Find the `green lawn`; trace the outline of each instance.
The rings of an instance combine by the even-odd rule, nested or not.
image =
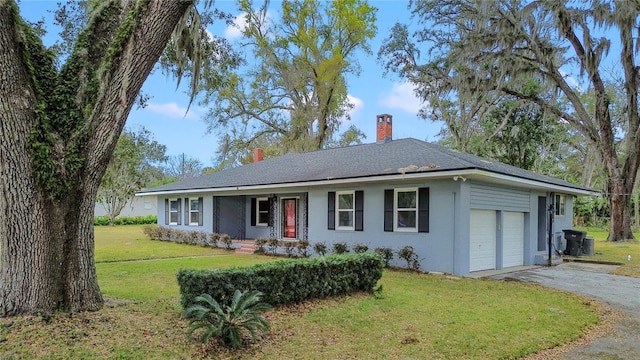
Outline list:
[[[0,358],[33,358],[56,359],[76,358],[135,359],[197,358],[280,359],[365,359],[376,358],[399,359],[423,358],[472,359],[498,359],[517,358],[544,348],[553,347],[579,337],[598,320],[597,310],[590,301],[568,294],[531,285],[385,270],[382,280],[384,298],[378,299],[365,294],[311,302],[272,310],[267,315],[273,324],[269,336],[262,341],[233,352],[212,344],[204,346],[185,338],[187,323],[180,315],[179,296],[175,273],[180,268],[211,268],[254,264],[275,259],[264,256],[237,255],[223,251],[145,240],[139,225],[113,228],[96,227],[96,246],[97,270],[101,288],[108,300],[108,306],[99,312],[76,314],[54,314],[50,323],[37,316],[3,319],[0,326]]]
[[[607,242],[608,231],[600,229],[590,228],[582,228],[579,230],[587,231],[587,236],[593,237],[595,241],[594,246],[595,256],[582,256],[579,258],[583,259],[621,263],[622,265],[612,273],[629,276],[640,277],[640,242]],[[640,240],[640,233],[634,233],[636,238]],[[630,254],[632,260],[627,260]]]

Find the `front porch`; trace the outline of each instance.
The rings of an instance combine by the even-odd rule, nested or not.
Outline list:
[[[213,196],[213,232],[223,234],[229,234],[232,239],[246,241],[261,238],[274,238],[286,241],[308,240],[308,193],[261,194],[233,196]],[[249,250],[249,244],[244,247]]]

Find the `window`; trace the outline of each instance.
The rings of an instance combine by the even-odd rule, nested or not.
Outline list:
[[[169,225],[179,225],[180,215],[180,203],[179,199],[170,199],[168,202],[169,205],[168,210],[169,215],[168,220],[169,218]]]
[[[385,190],[384,195],[384,220],[383,224],[385,232],[429,232],[429,188],[411,188],[389,189]]]
[[[350,191],[328,192],[328,224],[327,228],[330,230],[345,230],[364,231],[364,191],[358,190],[356,191]]]
[[[355,198],[354,192],[336,192],[337,210],[337,229],[342,230],[354,230]]]
[[[418,202],[418,198],[417,189],[396,189],[395,192],[394,231],[417,231],[417,216],[418,210],[417,206]]]
[[[200,213],[199,199],[192,199],[188,202],[190,203],[189,210],[189,225],[199,225]]]
[[[256,216],[257,220],[256,225],[259,226],[268,226],[269,222],[270,214],[270,209],[269,202],[268,198],[256,198],[257,203],[256,210]]]
[[[558,216],[564,216],[565,214],[565,195],[556,195],[555,198],[555,215]]]

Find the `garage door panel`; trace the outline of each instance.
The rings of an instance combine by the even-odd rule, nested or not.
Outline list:
[[[503,262],[503,267],[519,266],[524,264],[524,213],[518,212],[503,212],[503,252],[502,256]]]
[[[471,217],[470,250],[470,264],[469,262],[470,271],[477,271],[495,269],[496,259],[496,212],[492,210],[471,210]]]

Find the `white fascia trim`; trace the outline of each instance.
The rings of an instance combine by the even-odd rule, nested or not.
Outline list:
[[[282,188],[294,188],[315,186],[358,183],[368,183],[392,181],[405,180],[409,181],[435,179],[442,179],[456,176],[467,177],[472,177],[477,180],[484,178],[492,178],[498,180],[519,184],[540,189],[574,195],[596,195],[597,192],[556,185],[534,180],[526,179],[475,169],[468,169],[464,170],[454,170],[438,172],[423,172],[404,174],[399,174],[341,179],[333,179],[302,182],[258,185],[192,189],[138,192],[134,196],[150,196],[180,194],[243,191],[251,192],[252,191]]]

